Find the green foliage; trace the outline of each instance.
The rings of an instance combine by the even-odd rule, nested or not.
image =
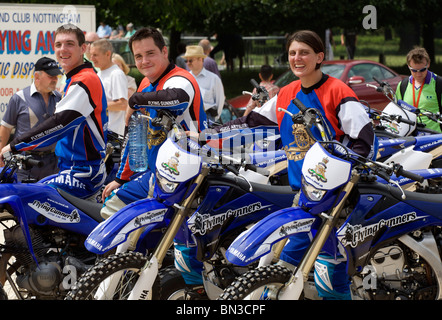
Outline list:
[[[112,26],[132,22],[137,26],[154,26],[163,30],[203,34],[209,35],[215,32],[236,32],[245,35],[258,35],[281,34],[301,29],[323,30],[330,27],[357,27],[362,28],[362,22],[364,18],[362,11],[365,6],[369,4],[377,8],[378,27],[395,27],[400,26],[407,22],[419,22],[423,25],[442,23],[442,2],[438,0],[415,1],[405,0],[363,0],[343,1],[317,0],[161,0],[133,0],[129,3],[125,0],[99,0],[95,2],[88,0],[72,0],[68,4],[95,4],[97,15],[97,23],[101,20],[105,20]],[[53,3],[66,4],[66,0],[19,0],[14,3]]]

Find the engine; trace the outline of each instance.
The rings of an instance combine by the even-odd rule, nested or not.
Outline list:
[[[38,299],[52,299],[63,298],[70,286],[75,280],[76,276],[84,272],[91,265],[87,265],[77,258],[77,252],[71,250],[70,245],[72,240],[66,232],[60,229],[43,230],[32,227],[29,229],[32,241],[34,252],[38,262],[37,264],[30,253],[22,230],[18,224],[12,228],[5,231],[5,244],[17,259],[13,266],[17,266],[15,283],[21,291],[26,290],[29,297],[34,297]],[[77,247],[76,242],[73,247]]]
[[[370,260],[370,262],[358,276],[353,277],[353,282],[351,287],[353,296],[365,300],[433,300],[437,292],[436,280],[432,278],[432,271],[430,266],[417,253],[402,245],[394,244],[379,249]]]

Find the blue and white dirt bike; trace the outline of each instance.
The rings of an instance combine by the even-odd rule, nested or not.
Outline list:
[[[435,114],[425,110],[417,109],[401,100],[397,100],[395,93],[391,87],[387,82],[382,82],[375,78],[373,79],[378,82],[379,86],[368,84],[367,85],[384,94],[390,101],[386,107],[381,111],[379,111],[368,108],[367,112],[375,124],[375,131],[379,141],[379,152],[377,160],[387,163],[392,162],[400,162],[406,170],[412,170],[430,168],[442,168],[442,133],[426,128],[424,124],[418,121],[421,116],[426,116],[430,119],[438,123],[442,123],[442,119],[440,114]]]
[[[442,213],[440,209],[442,202],[442,195],[404,191],[401,187],[377,182],[376,175],[389,182],[393,174],[420,182],[424,179],[416,173],[404,170],[400,164],[386,164],[361,157],[337,142],[316,142],[306,154],[302,170],[302,187],[300,193],[299,206],[281,210],[266,217],[236,239],[226,252],[226,258],[235,265],[245,266],[261,258],[261,266],[237,278],[220,296],[220,300],[256,300],[260,299],[277,300],[294,300],[301,299],[318,256],[323,251],[334,257],[343,252],[347,260],[347,272],[352,281],[351,290],[353,299],[442,299],[442,265],[441,261],[442,235]],[[296,234],[310,232],[314,237],[300,262],[293,271],[279,264],[270,264],[273,246]]]
[[[271,213],[291,205],[295,194],[289,186],[273,186],[254,183],[238,175],[240,167],[260,171],[256,167],[229,155],[212,153],[212,149],[200,146],[197,142],[182,134],[173,116],[162,110],[162,121],[165,128],[172,133],[160,148],[156,163],[156,182],[154,188],[154,197],[137,201],[125,207],[97,227],[88,237],[85,246],[94,253],[103,254],[116,247],[117,253],[98,261],[96,265],[82,276],[72,288],[66,299],[119,299],[166,299],[170,296],[161,286],[159,273],[167,253],[177,238],[181,243],[197,246],[197,259],[210,267],[203,276],[207,294],[216,298],[229,281],[249,268],[238,268],[226,263],[223,254],[230,242],[249,225]],[[186,294],[183,289],[181,297]]]
[[[55,189],[44,183],[14,183],[15,169],[25,167],[40,166],[41,162],[32,159],[32,157],[18,154],[5,154],[5,166],[0,172],[0,280],[9,297],[13,298],[14,294],[17,299],[63,299],[72,284],[80,274],[95,263],[96,255],[86,250],[83,243],[87,236],[102,220],[100,214],[101,204],[95,202],[80,199],[60,190]]]

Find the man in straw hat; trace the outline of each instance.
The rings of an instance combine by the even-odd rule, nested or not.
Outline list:
[[[219,119],[225,102],[224,89],[220,78],[216,74],[205,69],[203,65],[206,57],[201,46],[197,45],[187,46],[186,51],[183,57],[184,58],[191,73],[196,79],[200,88],[203,99],[205,112],[206,112],[207,118],[215,122]]]

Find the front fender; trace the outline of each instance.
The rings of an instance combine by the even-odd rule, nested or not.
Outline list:
[[[309,232],[316,218],[298,207],[293,207],[280,210],[266,217],[257,223],[251,228],[243,233],[235,239],[226,252],[226,258],[233,264],[241,266],[245,266],[260,258],[262,256],[270,252],[273,244],[296,233],[305,232]]]
[[[97,254],[102,254],[122,243],[127,240],[128,235],[135,230],[139,228],[148,226],[152,229],[164,223],[165,217],[167,212],[172,209],[159,202],[155,199],[143,199],[132,203],[120,210],[108,219],[99,224],[89,235],[85,241],[85,246],[87,250]]]

